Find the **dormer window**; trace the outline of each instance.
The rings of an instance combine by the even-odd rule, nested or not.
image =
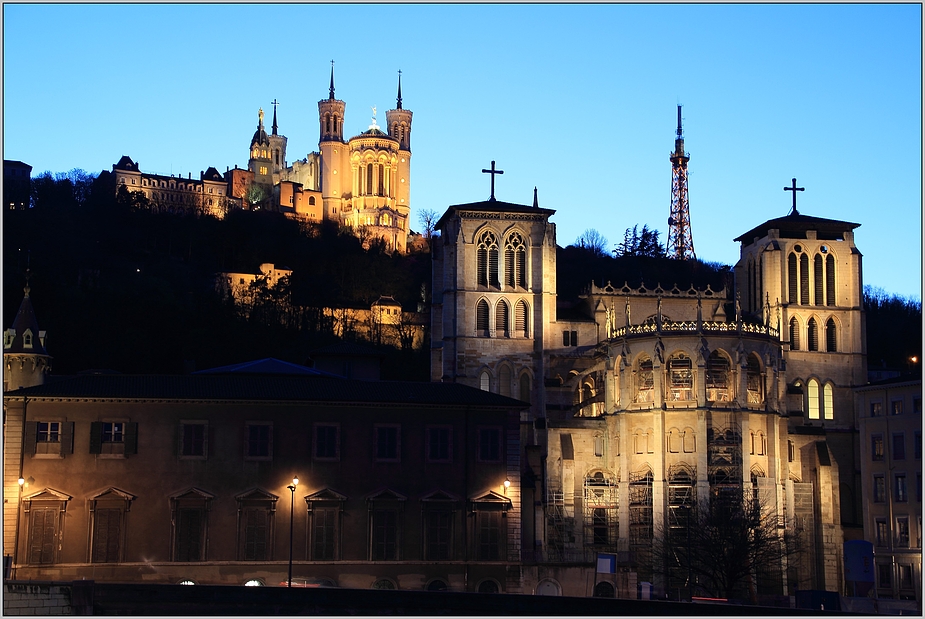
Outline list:
[[[25,348],[33,348],[33,335],[31,330],[26,330],[23,335],[23,344]]]
[[[15,329],[9,329],[5,332],[4,347],[8,348],[12,346],[13,341],[15,337]]]

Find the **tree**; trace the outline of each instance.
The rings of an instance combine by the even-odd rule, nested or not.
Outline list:
[[[656,532],[653,550],[656,571],[661,567],[666,577],[679,586],[685,586],[691,595],[730,598],[746,594],[756,603],[759,584],[771,583],[778,591],[785,563],[803,551],[800,531],[792,528],[780,528],[775,506],[758,498],[757,494],[749,484],[746,488],[712,496],[709,501],[695,501],[690,506],[672,508],[679,511],[671,524]]]
[[[607,248],[608,240],[599,232],[596,229],[590,228],[584,231],[575,241],[575,245],[589,251],[596,256],[607,256]]]
[[[432,209],[424,209],[419,212],[418,217],[420,223],[423,229],[422,232],[424,237],[429,244],[435,232],[435,226],[439,219],[439,214]]]
[[[888,369],[906,371],[916,368],[910,358],[916,357],[920,364],[922,355],[922,310],[921,301],[888,294],[881,288],[868,286],[864,286],[863,301],[867,327],[868,363],[870,369]]]
[[[666,251],[659,239],[659,232],[653,229],[649,230],[645,223],[641,231],[638,230],[638,225],[634,225],[632,229],[627,228],[624,235],[624,241],[616,246],[614,253],[617,257],[631,256],[644,257],[654,257],[659,258],[665,256]]]

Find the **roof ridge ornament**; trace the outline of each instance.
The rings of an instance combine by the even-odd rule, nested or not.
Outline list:
[[[370,130],[376,129],[376,130],[380,129],[377,123],[377,106],[371,106],[372,114],[371,123],[369,127]]]

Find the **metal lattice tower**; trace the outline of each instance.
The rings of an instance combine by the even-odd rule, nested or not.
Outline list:
[[[668,257],[683,260],[695,258],[691,229],[689,208],[688,189],[688,162],[690,158],[684,150],[684,141],[682,133],[681,106],[678,104],[678,116],[677,137],[675,141],[675,150],[670,155],[672,167],[671,210],[668,220],[669,228],[666,253]]]

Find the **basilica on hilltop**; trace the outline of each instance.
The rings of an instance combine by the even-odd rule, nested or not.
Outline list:
[[[412,112],[403,107],[400,72],[395,108],[385,112],[385,128],[379,126],[375,107],[368,129],[345,139],[345,102],[335,97],[334,73],[332,65],[328,97],[318,102],[319,150],[289,164],[287,157],[288,138],[279,132],[275,99],[270,131],[265,126],[265,114],[262,108],[258,110],[258,124],[249,144],[247,168],[227,168],[223,176],[212,166],[195,177],[142,173],[138,163],[125,155],[113,167],[117,192],[120,187],[142,194],[154,208],[174,213],[197,212],[219,217],[236,208],[275,210],[308,223],[334,222],[350,228],[366,242],[379,238],[390,251],[407,252],[410,229],[410,177]]]

